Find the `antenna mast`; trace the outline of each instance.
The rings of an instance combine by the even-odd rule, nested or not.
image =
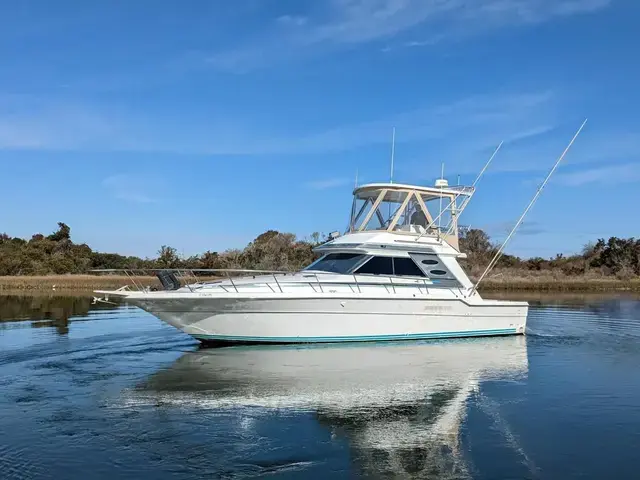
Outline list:
[[[441,176],[440,189],[441,195],[440,193],[439,205],[438,226],[438,236],[440,236],[441,220],[442,215],[443,213],[442,209],[443,199],[442,194],[444,175],[444,161],[441,165]]]
[[[583,129],[587,122],[586,118],[561,155],[557,160],[542,183],[537,190],[533,198],[526,208],[501,246],[485,270],[469,293],[469,296],[473,295],[481,282],[489,272],[497,263],[497,262],[502,255],[504,249],[522,223],[525,217],[537,200],[549,180]]]
[[[393,183],[394,164],[395,144],[395,127],[393,127],[392,134],[392,139],[391,160],[390,179],[390,183]]]

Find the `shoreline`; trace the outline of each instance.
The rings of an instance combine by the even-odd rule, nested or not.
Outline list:
[[[516,277],[510,278],[487,278],[478,290],[482,292],[594,292],[640,292],[640,279],[624,280],[604,278],[554,278]],[[124,275],[108,275],[102,276],[82,274],[76,275],[18,276],[0,276],[0,293],[31,292],[83,292],[89,294],[94,290],[105,289],[115,289],[131,283],[131,278]],[[148,276],[135,277],[135,281],[147,286],[152,285],[161,287],[156,277]]]
[[[128,284],[132,285],[131,279],[125,275],[106,275],[102,276],[85,274],[79,274],[75,275],[57,275],[35,276],[0,276],[0,293],[29,292],[83,292],[89,294],[94,290],[107,289],[116,289]],[[135,277],[136,282],[139,282],[145,285],[154,285],[159,287],[160,284],[156,277],[148,276]]]

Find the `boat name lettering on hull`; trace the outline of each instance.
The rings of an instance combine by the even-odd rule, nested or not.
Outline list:
[[[453,310],[451,306],[426,306],[422,308],[424,311],[441,313],[442,312],[448,312]]]

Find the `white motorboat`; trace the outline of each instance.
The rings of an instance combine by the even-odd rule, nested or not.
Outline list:
[[[190,283],[182,287],[174,271],[159,271],[158,275],[166,289],[162,291],[124,287],[114,291],[98,292],[108,297],[121,297],[151,313],[167,323],[203,342],[293,343],[400,340],[521,334],[525,332],[528,304],[524,302],[484,300],[457,261],[466,257],[459,247],[458,218],[475,192],[474,187],[450,186],[441,178],[433,188],[390,183],[363,185],[355,189],[349,228],[345,234],[317,247],[318,260],[299,272],[243,271],[244,275],[217,281]]]

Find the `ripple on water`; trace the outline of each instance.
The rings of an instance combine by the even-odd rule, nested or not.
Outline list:
[[[623,309],[617,301],[610,304],[605,302],[594,305],[585,305],[579,308],[574,306],[538,306],[530,308],[527,324],[527,334],[540,337],[553,337],[600,342],[604,341],[613,342],[617,341],[636,340],[640,337],[640,303],[634,302]]]
[[[26,447],[21,448],[13,446],[0,444],[0,475],[3,480],[28,480],[42,477],[45,472],[43,468],[31,456],[30,450]]]
[[[527,337],[371,345],[318,348],[267,348],[195,349],[196,342],[138,309],[130,307],[93,309],[89,302],[64,302],[69,317],[52,322],[32,311],[37,302],[16,301],[12,304],[31,308],[20,322],[0,320],[0,479],[119,477],[124,478],[259,478],[269,476],[300,478],[356,477],[423,478],[431,474],[440,478],[569,478],[568,472],[587,478],[606,478],[605,466],[617,474],[632,471],[640,444],[633,437],[640,427],[639,382],[633,375],[640,360],[640,302],[618,299],[566,303],[539,303],[530,308]],[[56,302],[42,301],[50,315]]]

